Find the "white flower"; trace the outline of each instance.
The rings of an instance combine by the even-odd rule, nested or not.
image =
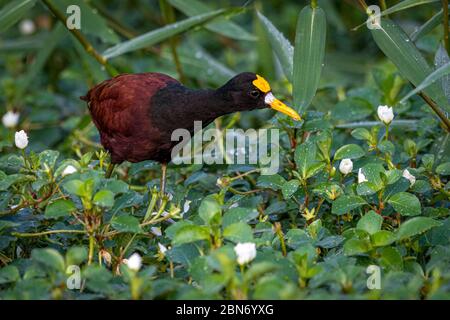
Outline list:
[[[19,29],[22,35],[29,35],[35,32],[36,27],[33,21],[29,19],[22,20],[19,26]]]
[[[365,182],[369,182],[368,181],[363,173],[361,167],[358,171],[358,184]]]
[[[151,227],[151,232],[156,236],[162,236],[161,228],[157,227]]]
[[[77,172],[77,170],[74,166],[70,165],[68,165],[63,171],[61,175],[64,177],[64,176],[72,174],[76,172]]]
[[[190,206],[191,200],[186,200],[183,207],[183,214],[188,212],[190,208]]]
[[[238,243],[234,248],[234,250],[237,256],[237,261],[239,265],[243,265],[248,263],[252,261],[256,256],[256,247],[255,243],[249,243]]]
[[[413,186],[414,185],[416,181],[416,177],[411,174],[406,168],[403,172],[402,176],[408,180],[409,180],[411,186]]]
[[[137,271],[139,271],[142,265],[142,257],[137,253],[133,253],[128,259],[124,259],[124,263],[132,270]]]
[[[163,244],[159,243],[158,242],[158,247],[160,252],[163,254],[165,254],[167,251],[168,250],[167,247],[166,248]]]
[[[28,143],[28,137],[24,130],[22,130],[20,131],[15,133],[15,144],[18,148],[23,149],[24,149],[27,147]]]
[[[339,166],[339,169],[342,174],[346,175],[352,171],[353,169],[353,163],[351,159],[345,158],[347,159],[342,159]]]
[[[379,106],[377,112],[379,118],[383,123],[387,124],[391,123],[394,117],[394,115],[392,107],[389,107],[386,105],[382,106]]]
[[[3,115],[2,120],[3,125],[7,128],[12,128],[16,126],[17,126],[19,120],[20,114],[21,113],[10,111],[8,111]]]

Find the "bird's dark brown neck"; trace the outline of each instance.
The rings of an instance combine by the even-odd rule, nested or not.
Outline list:
[[[153,125],[171,132],[176,129],[181,128],[187,129],[192,132],[194,125],[194,121],[202,121],[203,127],[206,126],[219,116],[234,112],[233,107],[231,102],[225,94],[217,90],[208,89],[204,90],[193,90],[178,84],[171,84],[159,91],[152,99],[150,103],[150,115]]]

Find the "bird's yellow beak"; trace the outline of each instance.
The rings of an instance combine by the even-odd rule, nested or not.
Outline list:
[[[268,92],[265,97],[265,103],[268,105],[273,109],[289,116],[295,120],[300,122],[301,118],[300,115],[293,109],[289,107],[279,100],[275,98],[271,92]]]
[[[279,100],[274,97],[271,91],[270,85],[268,83],[262,76],[256,75],[256,79],[253,81],[253,85],[263,92],[265,95],[265,104],[269,105],[273,109],[289,116],[295,120],[300,122],[301,118],[300,116],[296,111],[289,107]]]

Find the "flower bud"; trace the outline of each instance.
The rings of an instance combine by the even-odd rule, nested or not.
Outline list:
[[[403,172],[402,176],[408,180],[409,180],[410,184],[410,186],[413,186],[414,185],[416,181],[416,177],[411,174],[406,168]]]
[[[249,243],[238,243],[234,248],[234,250],[237,256],[237,261],[239,265],[243,265],[248,263],[252,261],[256,256],[256,247],[255,243]]]
[[[386,106],[379,106],[377,110],[377,113],[380,120],[386,125],[391,123],[394,117],[394,115],[392,107],[389,107],[385,105]]]
[[[19,121],[20,113],[11,111],[8,111],[3,115],[2,120],[3,125],[7,128],[11,128],[16,127]]]
[[[20,149],[24,149],[27,147],[28,143],[28,137],[24,130],[22,130],[20,131],[15,133],[15,145]]]
[[[340,172],[345,175],[349,174],[353,169],[353,163],[351,159],[345,158],[347,159],[342,159],[340,163],[339,168]]]

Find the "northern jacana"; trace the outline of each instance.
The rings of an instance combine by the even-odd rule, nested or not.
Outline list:
[[[103,82],[91,89],[82,99],[87,102],[94,123],[99,131],[102,145],[111,155],[111,165],[106,176],[111,174],[113,166],[124,161],[137,162],[148,160],[154,160],[162,163],[161,190],[163,195],[165,190],[166,172],[167,163],[171,160],[171,150],[178,143],[171,140],[172,131],[179,128],[188,129],[192,136],[194,129],[194,121],[202,121],[202,125],[206,126],[220,116],[234,112],[265,108],[269,107],[290,116],[296,120],[300,120],[298,113],[274,97],[269,84],[264,78],[254,73],[244,72],[235,76],[224,85],[216,90],[210,89],[193,90],[186,87],[168,75],[157,73],[123,74]]]

